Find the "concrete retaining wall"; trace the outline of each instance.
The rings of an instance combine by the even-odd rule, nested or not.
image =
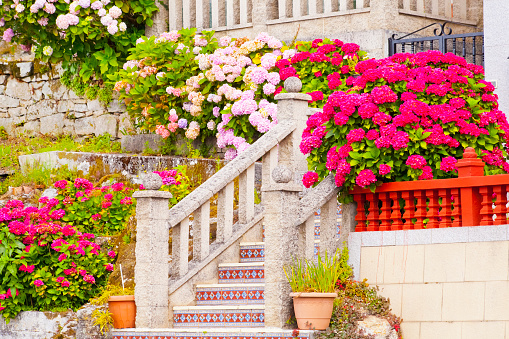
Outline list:
[[[369,283],[378,285],[383,296],[390,298],[393,313],[403,318],[403,335],[405,339],[468,338],[509,338],[509,310],[507,306],[509,298],[509,225],[420,230],[352,233],[349,240],[350,256],[350,264],[354,266],[356,280],[367,278]]]

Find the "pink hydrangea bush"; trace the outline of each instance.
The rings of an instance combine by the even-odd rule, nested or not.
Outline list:
[[[137,0],[121,1],[99,0],[66,0],[62,1],[50,0],[32,0],[28,1],[12,0],[5,0],[0,3],[0,35],[6,43],[14,42],[21,45],[22,49],[28,52],[33,51],[36,58],[44,62],[58,63],[62,62],[65,69],[77,74],[86,82],[90,79],[108,81],[107,75],[113,74],[121,63],[127,58],[129,49],[133,46],[136,39],[143,35],[146,24],[152,25],[151,17],[158,9],[154,0]]]
[[[0,208],[0,252],[2,256],[0,267],[0,312],[4,318],[8,320],[16,316],[20,311],[31,310],[47,311],[57,308],[69,308],[76,310],[99,292],[102,286],[106,284],[109,274],[113,269],[113,265],[116,255],[113,251],[107,253],[94,242],[94,234],[79,232],[77,228],[62,221],[63,214],[61,209],[55,209],[59,202],[57,199],[51,199],[41,208],[27,207],[20,201],[14,200],[8,201],[4,208]]]
[[[123,69],[117,75],[115,89],[125,101],[129,112],[141,129],[153,131],[165,138],[173,138],[179,135],[191,140],[217,136],[219,149],[233,146],[241,151],[248,146],[246,139],[240,135],[234,136],[223,128],[230,120],[232,116],[248,115],[256,111],[268,118],[258,127],[266,132],[276,121],[276,106],[265,99],[272,96],[280,80],[275,64],[283,45],[279,40],[264,33],[259,34],[255,39],[233,39],[227,36],[223,37],[218,41],[212,36],[213,32],[202,31],[199,35],[195,33],[196,29],[164,32],[160,37],[140,40]],[[179,72],[171,71],[178,68]]]
[[[268,53],[261,57],[261,65],[264,66],[264,58],[270,57],[271,62],[266,64],[271,67],[264,73],[268,82],[263,88],[263,93],[257,91],[257,97],[261,95],[263,100],[254,100],[250,94],[244,94],[229,110],[223,111],[223,123],[218,126],[218,146],[223,147],[233,147],[228,153],[234,156],[242,151],[260,136],[270,130],[277,122],[277,107],[274,96],[284,91],[282,82],[292,76],[301,78],[303,86],[302,91],[311,95],[312,99],[309,103],[311,107],[322,107],[331,93],[349,88],[354,79],[355,71],[355,65],[364,58],[365,54],[356,44],[344,44],[341,40],[317,39],[311,42],[297,42],[293,49],[286,46],[281,49],[282,53]],[[276,86],[271,88],[270,92],[265,92],[265,86]]]
[[[414,54],[400,54],[381,60],[372,59],[359,62],[355,67],[359,75],[352,83],[352,89],[346,92],[338,91],[330,95],[322,111],[310,116],[299,149],[308,156],[309,167],[322,178],[333,172],[337,186],[342,188],[343,197],[347,197],[348,191],[356,186],[373,188],[384,182],[449,178],[457,176],[456,162],[461,158],[466,147],[473,147],[486,163],[485,173],[492,174],[509,172],[509,165],[506,161],[507,151],[505,144],[509,138],[509,126],[505,114],[498,109],[497,97],[491,84],[483,80],[484,72],[482,67],[467,63],[462,57],[431,51]],[[309,186],[309,179],[304,182]]]

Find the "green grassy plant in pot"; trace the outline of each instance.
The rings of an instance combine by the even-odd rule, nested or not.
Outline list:
[[[91,300],[91,304],[96,305],[104,305],[108,302],[108,310],[101,312],[94,316],[94,323],[102,328],[105,322],[117,329],[126,328],[135,328],[136,308],[134,296],[134,288],[126,288],[123,286],[108,285],[103,291],[101,295]],[[122,274],[122,280],[124,282]]]
[[[348,254],[346,246],[341,253],[339,250],[332,256],[328,256],[326,252],[324,256],[318,255],[317,260],[295,259],[293,265],[284,267],[285,273],[293,292],[289,294],[293,298],[295,315],[297,320],[298,328],[302,330],[325,330],[329,325],[333,309],[333,305],[337,295],[335,288],[337,282],[345,280],[351,276],[352,270],[347,264]]]

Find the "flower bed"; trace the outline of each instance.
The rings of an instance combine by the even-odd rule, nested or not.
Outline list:
[[[77,309],[98,292],[101,286],[106,283],[109,272],[113,270],[112,262],[116,255],[113,251],[107,253],[101,252],[101,247],[93,242],[94,234],[80,232],[73,226],[61,223],[62,214],[59,210],[51,212],[51,208],[58,204],[58,200],[52,199],[43,208],[25,207],[20,201],[14,200],[8,202],[5,208],[0,209],[0,249],[2,253],[1,263],[0,298],[0,311],[5,319],[11,319],[21,311],[28,310]]]
[[[349,88],[353,82],[356,63],[366,55],[354,44],[345,44],[338,40],[316,40],[312,42],[298,42],[294,49],[283,45],[279,40],[264,33],[260,34],[253,40],[223,37],[218,41],[212,37],[213,32],[203,32],[197,36],[194,29],[163,33],[160,37],[139,40],[128,61],[117,75],[115,88],[126,103],[128,110],[141,129],[154,131],[165,138],[181,135],[194,140],[199,136],[203,141],[209,136],[217,136],[217,147],[228,148],[225,159],[231,159],[244,150],[261,135],[277,123],[277,107],[273,96],[282,91],[281,81],[291,76],[299,76],[303,83],[303,90],[310,93],[313,98],[311,105],[320,108],[333,91]],[[171,71],[178,68],[179,72]]]
[[[505,143],[508,138],[509,127],[505,114],[498,110],[497,96],[493,93],[494,87],[483,79],[483,67],[465,63],[465,59],[451,54],[430,51],[416,54],[399,54],[383,60],[366,60],[357,64],[356,69],[360,75],[353,83],[352,90],[346,92],[337,91],[330,96],[322,112],[317,113],[309,118],[300,147],[303,154],[309,154],[308,159],[311,170],[304,176],[304,184],[309,187],[331,172],[335,174],[336,184],[341,190],[343,199],[351,199],[347,192],[355,186],[368,187],[372,189],[384,182],[457,177],[456,161],[461,158],[466,147],[473,147],[486,163],[485,174],[506,173],[509,169],[509,165],[504,161],[507,154]]]

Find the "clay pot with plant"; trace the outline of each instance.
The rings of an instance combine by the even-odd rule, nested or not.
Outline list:
[[[319,253],[317,260],[295,259],[292,265],[287,266],[283,269],[292,289],[291,297],[293,297],[295,316],[297,320],[298,328],[302,330],[325,330],[329,325],[333,310],[334,300],[338,297],[335,288],[337,282],[348,279],[352,273],[351,267],[347,265],[348,257],[348,252],[345,246],[343,251],[336,251],[334,255],[330,256],[326,254],[322,257]]]
[[[91,303],[95,305],[103,305],[108,301],[108,311],[103,311],[101,315],[102,315],[104,319],[100,321],[99,313],[95,318],[95,324],[103,327],[102,322],[107,322],[115,328],[117,329],[126,328],[135,328],[136,308],[134,296],[134,288],[128,288],[124,287],[124,282],[123,275],[121,272],[122,286],[108,285],[100,296],[91,300]],[[105,313],[109,316],[104,316]]]

